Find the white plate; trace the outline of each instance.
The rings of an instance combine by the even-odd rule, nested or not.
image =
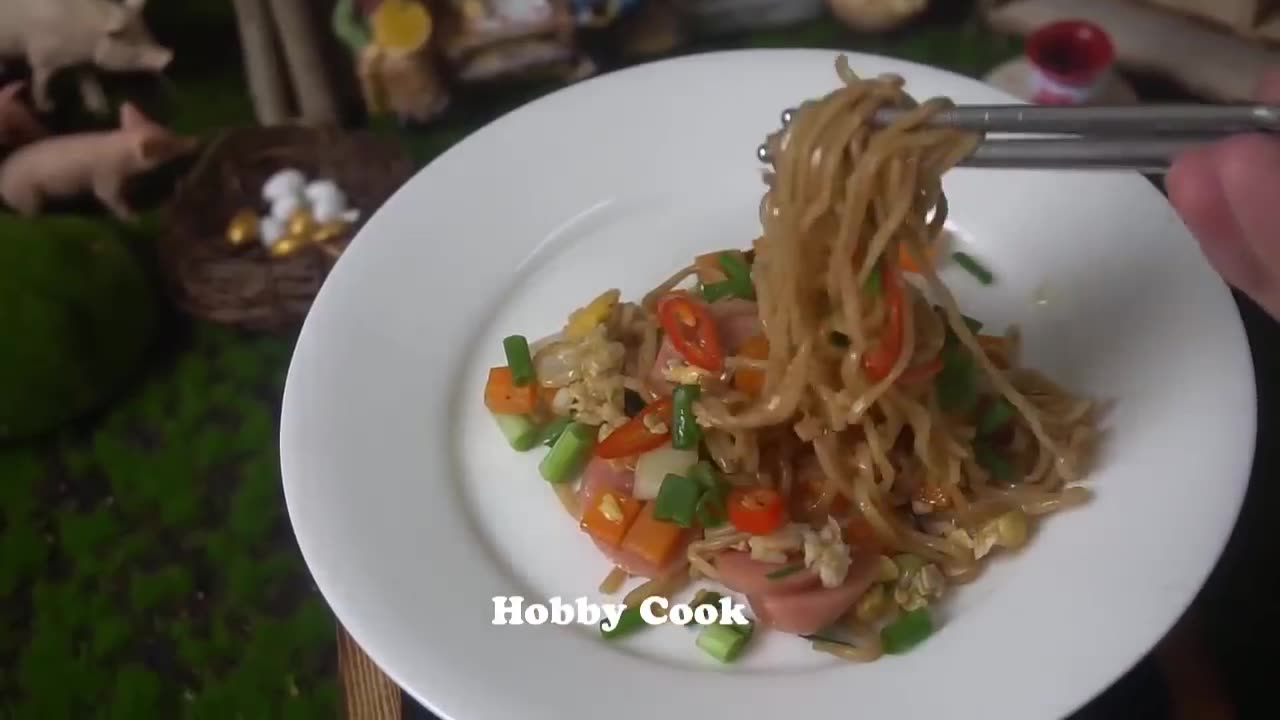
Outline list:
[[[534,468],[541,453],[512,453],[482,407],[485,369],[502,361],[501,336],[553,332],[568,312],[611,285],[633,299],[697,253],[751,241],[762,187],[754,148],[777,124],[780,109],[834,88],[833,52],[749,51],[700,55],[646,65],[590,80],[531,103],[472,135],[415,176],[367,225],[326,282],[300,335],[284,398],[281,449],[285,494],[301,551],[338,618],[383,669],[420,701],[452,720],[721,717],[762,720],[799,707],[816,716],[1060,718],[1089,700],[1138,660],[1176,620],[1210,572],[1233,526],[1247,482],[1256,428],[1253,370],[1239,316],[1228,293],[1160,195],[1138,175],[957,170],[946,177],[953,226],[964,243],[991,264],[1000,281],[986,289],[953,269],[946,276],[968,313],[998,327],[1017,321],[1024,328],[1028,361],[1072,388],[1117,401],[1091,505],[1051,519],[1025,550],[950,600],[941,630],[917,651],[864,666],[846,665],[810,651],[804,641],[772,634],[739,665],[719,667],[694,648],[692,631],[666,626],[608,645],[591,626],[492,627],[493,595],[591,597],[609,566],[565,514]],[[860,74],[901,73],[916,96],[947,95],[962,103],[1009,103],[1012,98],[970,79],[916,64],[853,54],[852,65]],[[1044,284],[1049,303],[1034,307],[1030,298]]]

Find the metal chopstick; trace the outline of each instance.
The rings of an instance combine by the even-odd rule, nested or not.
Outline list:
[[[987,106],[961,106],[938,112],[926,124],[933,127],[950,127],[984,133],[984,140],[973,153],[958,164],[966,168],[1125,170],[1154,174],[1166,173],[1176,155],[1196,145],[1236,133],[1259,132],[1280,132],[1280,105],[1187,105],[1083,106],[991,105]],[[884,109],[875,116],[875,124],[890,124],[906,109]],[[1065,137],[1022,139],[988,136],[1000,133],[1058,135]],[[771,162],[766,144],[756,151],[761,162]],[[783,112],[783,127],[788,125],[793,111]]]
[[[1171,137],[1134,139],[1116,138],[1010,139],[985,141],[970,155],[957,164],[962,167],[1020,169],[1090,170],[1127,170],[1150,174],[1162,174],[1167,172],[1176,156],[1196,145],[1207,141],[1202,137]]]
[[[1024,105],[961,106],[938,112],[925,124],[935,127],[947,127],[984,132],[1090,134],[1125,134],[1131,136],[1159,134],[1225,134],[1280,131],[1280,105],[1187,105],[1087,106],[1072,107]],[[889,124],[906,110],[893,108],[877,112],[875,119],[877,124]]]

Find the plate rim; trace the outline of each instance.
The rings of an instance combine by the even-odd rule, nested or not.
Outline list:
[[[830,59],[843,52],[852,61],[867,60],[885,61],[908,68],[946,75],[950,79],[982,84],[990,91],[1008,97],[1010,102],[1025,103],[1006,92],[985,84],[978,79],[948,69],[881,54],[823,48],[766,48],[762,49],[734,49],[684,54],[629,66],[555,90],[505,112],[468,134],[415,173],[414,178],[429,173],[445,159],[502,131],[503,122],[514,115],[543,109],[579,92],[586,86],[615,82],[633,73],[652,72],[656,66],[677,66],[690,62],[731,62],[735,56],[821,56]],[[301,348],[317,332],[318,314],[309,312],[299,331],[282,398],[280,422],[280,457],[282,486],[291,527],[308,570],[337,620],[364,651],[402,691],[442,718],[458,718],[440,711],[431,699],[420,695],[397,668],[389,667],[381,659],[386,656],[377,645],[366,646],[361,638],[366,635],[359,622],[350,619],[359,614],[349,607],[340,607],[332,601],[334,595],[322,582],[316,571],[322,544],[303,537],[295,511],[297,493],[303,489],[302,483],[289,481],[288,458],[293,450],[286,438],[296,426],[296,413],[289,412],[296,402],[297,388],[295,373]],[[1248,430],[1248,468],[1252,468],[1256,458],[1258,413],[1257,374],[1251,347],[1239,309],[1233,305],[1234,331],[1241,340],[1237,347],[1250,371],[1246,381],[1250,389],[1248,406],[1239,408],[1240,431]],[[1165,629],[1165,633],[1184,615],[1217,566],[1237,526],[1252,476],[1251,470],[1241,482],[1231,513],[1232,521],[1214,547],[1213,561],[1199,571],[1194,591],[1188,593],[1177,614]],[[1086,705],[1136,666],[1154,648],[1154,642],[1144,646],[1106,686],[1097,688],[1093,695],[1081,699],[1069,711],[1075,711]],[[401,197],[413,183],[412,178],[394,193],[375,214],[406,203]],[[335,274],[348,259],[346,252],[334,267]],[[1156,188],[1144,182],[1147,191],[1163,198]],[[326,295],[323,285],[315,301]]]

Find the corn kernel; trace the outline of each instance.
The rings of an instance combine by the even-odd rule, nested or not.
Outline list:
[[[995,521],[999,544],[1003,547],[1015,550],[1021,547],[1026,543],[1028,534],[1028,518],[1022,510],[1017,509],[1008,512],[1001,516]]]
[[[857,602],[855,609],[856,617],[864,623],[871,623],[881,618],[889,607],[888,598],[884,585],[877,584],[868,590]]]
[[[585,306],[571,313],[564,331],[565,336],[571,339],[585,336],[593,329],[606,321],[609,317],[620,298],[620,289],[611,289],[606,291]]]

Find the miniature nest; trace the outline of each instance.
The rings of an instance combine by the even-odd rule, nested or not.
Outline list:
[[[159,254],[177,303],[186,312],[208,320],[259,331],[282,331],[299,326],[332,266],[366,220],[413,174],[414,166],[408,154],[397,143],[362,132],[283,126],[279,127],[237,129],[224,134],[212,142],[191,172],[180,181],[169,209],[168,227],[160,241]],[[271,257],[260,242],[237,248],[226,239],[227,224],[239,210],[262,207],[261,188],[268,177],[283,168],[296,168],[308,177],[334,180],[343,190],[361,217],[340,236],[322,245],[309,246],[287,257]]]

